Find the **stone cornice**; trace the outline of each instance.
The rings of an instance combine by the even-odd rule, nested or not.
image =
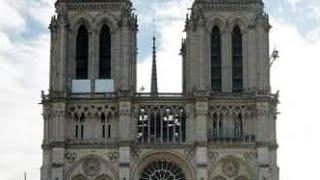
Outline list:
[[[75,10],[79,11],[84,10],[115,10],[128,9],[132,7],[131,3],[125,2],[127,3],[119,2],[102,2],[97,3],[93,2],[83,3],[78,2],[76,3],[67,3],[67,9],[71,10]]]
[[[193,10],[197,9],[208,10],[228,11],[260,11],[262,10],[264,5],[262,1],[260,0],[196,0],[192,7]]]
[[[230,101],[239,103],[246,102],[258,102],[269,101],[276,104],[278,103],[278,94],[266,93],[253,92],[235,93],[212,93],[209,95],[205,91],[204,93],[190,94],[182,94],[180,93],[164,95],[160,95],[156,97],[152,96],[148,96],[148,94],[132,94],[124,96],[122,94],[119,98],[118,94],[108,95],[94,95],[90,94],[84,95],[67,95],[63,94],[50,93],[50,95],[42,95],[42,104],[46,104],[56,102],[67,102],[68,104],[79,103],[84,104],[89,103],[97,103],[101,102],[116,103],[119,101],[132,101],[133,104],[140,103],[155,103],[153,104],[162,103],[185,104],[194,102],[194,100],[211,101]]]
[[[257,147],[268,147],[270,150],[274,150],[278,149],[279,146],[278,145],[276,142],[258,142],[256,143]]]

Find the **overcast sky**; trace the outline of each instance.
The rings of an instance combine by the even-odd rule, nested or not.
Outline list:
[[[0,180],[23,180],[23,172],[28,172],[28,180],[39,180],[41,161],[42,122],[40,100],[40,91],[48,89],[49,37],[48,25],[50,18],[54,13],[54,0],[0,0],[0,113]],[[272,85],[273,91],[280,90],[280,99],[278,123],[278,140],[279,144],[278,159],[281,180],[313,180],[319,178],[320,146],[320,119],[318,114],[320,98],[320,4],[320,0],[268,0],[265,7],[270,16],[272,26],[270,46],[279,50],[281,58],[272,66]],[[168,92],[181,91],[181,59],[178,55],[181,41],[185,15],[191,4],[191,0],[134,0],[136,12],[139,16],[139,48],[138,85],[149,89],[151,66],[151,56],[152,16],[157,17],[158,55],[158,62],[159,90]]]

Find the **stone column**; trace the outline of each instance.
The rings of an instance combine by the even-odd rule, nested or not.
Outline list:
[[[121,85],[120,81],[121,79],[121,71],[122,67],[121,62],[121,31],[117,31],[113,30],[111,32],[111,72],[111,78],[114,79],[114,83],[115,91],[119,90]]]
[[[91,29],[90,31],[89,29],[89,35],[88,44],[89,42],[88,49],[88,79],[94,79],[95,77],[95,72],[96,74],[95,70],[96,71],[94,63],[95,57],[95,53],[96,49],[95,44],[96,43],[95,40],[96,33],[95,33],[96,31]]]
[[[51,115],[50,110],[50,108],[48,107],[49,106],[44,104],[43,107],[43,111],[42,115],[43,115],[44,124],[43,128],[44,126],[43,137],[43,144],[47,144],[48,143],[49,135],[49,120]]]
[[[270,167],[269,160],[269,151],[268,147],[259,147],[257,150],[258,154],[258,158],[259,176],[259,180],[272,180],[271,177]]]
[[[135,30],[130,33],[132,33],[131,38],[132,36],[131,49],[131,58],[132,60],[130,61],[131,67],[130,69],[132,69],[131,72],[130,77],[131,75],[130,90],[134,90],[132,91],[136,92],[137,76],[137,59],[137,30]]]
[[[50,142],[64,142],[65,136],[65,103],[64,103],[60,102],[62,103],[57,103],[53,104],[52,112],[49,125],[50,126],[51,132]]]
[[[65,85],[66,80],[65,77],[66,59],[67,58],[66,53],[67,55],[67,30],[66,26],[67,26],[65,22],[60,22],[59,35],[59,51],[57,67],[57,79],[58,77],[57,84],[58,88],[56,89],[59,91],[65,91],[66,86]]]
[[[121,67],[120,65],[121,70],[120,78],[118,79],[120,82],[120,90],[129,90],[129,85],[128,83],[130,78],[129,77],[129,73],[130,55],[130,34],[130,29],[128,20],[125,17],[122,21],[121,32]]]
[[[207,99],[203,98],[198,98],[200,99],[196,99],[195,106],[195,126],[196,124],[195,133],[196,138],[195,140],[197,145],[196,148],[196,156],[197,180],[207,180],[208,176],[208,151],[206,143],[207,143],[207,126],[208,108],[208,104]]]
[[[51,161],[50,158],[50,151],[47,147],[43,146],[43,151],[42,158],[43,160],[41,168],[40,172],[41,170],[40,180],[50,180],[50,178],[49,174]]]
[[[259,89],[262,90],[268,90],[270,85],[269,84],[269,40],[268,36],[269,30],[270,27],[265,24],[262,22],[261,22],[257,25],[258,45],[258,60],[257,58],[258,62],[257,66],[259,81]]]
[[[92,74],[93,79],[98,79],[99,77],[99,60],[100,42],[100,29],[95,29],[93,30],[92,39],[92,46],[91,44],[92,49],[92,53],[90,57],[91,57],[91,61],[89,57],[89,64],[91,64]],[[90,65],[89,66],[90,68]]]
[[[50,26],[49,27],[51,33],[50,40],[51,41],[50,46],[50,70],[49,87],[50,91],[55,91],[57,87],[56,86],[56,75],[57,68],[56,70],[57,56],[57,43],[58,33],[57,35],[58,30],[58,26],[56,16],[52,17]]]
[[[51,175],[51,179],[49,180],[64,180],[63,177],[64,173],[63,169],[64,161],[65,148],[63,147],[55,147],[53,148],[52,149],[52,164]]]
[[[243,53],[243,60],[242,64],[243,68],[243,88],[244,92],[248,91],[249,87],[248,89],[248,83],[249,85],[248,81],[249,79],[248,74],[249,66],[248,68],[249,63],[248,58],[248,45],[249,39],[248,35],[248,30],[244,30],[242,35],[243,39],[242,41]]]
[[[198,82],[199,74],[199,69],[200,69],[198,61],[199,51],[198,47],[199,45],[198,32],[194,30],[188,30],[187,34],[188,40],[187,38],[189,48],[187,50],[189,56],[187,56],[187,80],[186,78],[187,86],[187,90],[189,93],[193,91],[198,87],[199,81]]]
[[[221,63],[222,69],[222,92],[232,92],[232,39],[230,31],[227,29],[223,31],[222,32],[222,41],[221,39],[222,47],[222,65]]]
[[[275,141],[271,138],[274,130],[269,127],[271,127],[271,123],[270,115],[271,111],[270,110],[269,103],[267,102],[259,102],[261,103],[257,103],[256,108],[257,112],[256,117],[256,133],[255,131],[257,141],[260,142],[273,142]]]
[[[199,56],[197,60],[196,60],[199,65],[199,77],[198,82],[199,80],[199,85],[197,88],[197,90],[206,90],[208,82],[206,77],[208,76],[206,72],[207,72],[208,65],[209,65],[207,61],[207,46],[206,33],[205,26],[204,22],[199,22],[198,30],[199,36]]]
[[[247,87],[245,87],[249,90],[253,90],[256,86],[256,80],[257,76],[256,71],[257,73],[256,66],[257,61],[256,50],[256,34],[255,30],[253,26],[250,26],[248,32],[248,41],[247,46],[248,46],[247,50],[248,54],[248,60],[247,67],[248,65],[247,72]]]
[[[119,150],[119,176],[121,180],[130,180],[130,170],[131,155],[130,141],[134,140],[134,135],[132,135],[131,122],[131,118],[132,110],[131,112],[132,107],[132,103],[129,98],[123,98],[119,100],[119,135],[120,139]]]

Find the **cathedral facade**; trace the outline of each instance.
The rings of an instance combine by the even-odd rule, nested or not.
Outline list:
[[[279,172],[277,158],[276,123],[278,95],[271,93],[270,82],[269,31],[271,27],[262,0],[194,0],[190,15],[187,16],[185,26],[186,37],[182,42],[181,50],[183,75],[183,93],[157,93],[155,50],[153,60],[152,87],[150,93],[140,93],[136,91],[137,41],[138,24],[131,0],[56,0],[56,15],[52,17],[49,28],[51,32],[50,79],[49,94],[42,94],[44,126],[43,151],[43,164],[41,168],[41,180],[279,180]]]

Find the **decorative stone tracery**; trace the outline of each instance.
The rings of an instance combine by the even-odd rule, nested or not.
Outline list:
[[[224,160],[223,160],[222,164],[222,168],[223,174],[229,177],[234,177],[239,174],[240,164],[236,160],[230,159],[226,159]]]
[[[168,174],[172,174],[173,176],[169,176],[169,178],[172,177],[171,178],[175,176],[176,179],[171,179],[174,180],[179,179],[178,177],[179,177],[183,180],[195,179],[195,175],[192,166],[189,162],[183,155],[176,152],[166,151],[151,151],[153,152],[146,153],[134,166],[138,167],[137,168],[133,170],[132,178],[135,180],[143,180],[141,175],[149,169],[154,169],[150,172],[154,172],[152,173],[147,173],[146,176],[152,178],[150,179],[154,179],[151,177],[158,177],[156,176],[152,176],[157,174],[158,175],[165,171],[167,172],[171,170],[167,168],[170,167],[173,169],[175,168],[179,173],[176,174],[174,173],[177,171],[172,171]],[[165,165],[160,168],[156,165],[158,164]],[[167,180],[165,175],[162,180]],[[179,174],[182,176],[177,176]]]
[[[252,170],[250,165],[245,161],[235,156],[229,155],[228,155],[221,158],[214,163],[212,169],[208,172],[210,173],[210,177],[214,180],[224,180],[228,179],[233,180],[242,180],[242,178],[246,178],[243,180],[248,180],[252,178],[255,179],[256,175]]]
[[[63,179],[68,180],[79,180],[73,178],[78,177],[82,177],[85,179],[78,179],[81,180],[85,180],[89,179],[96,180],[119,180],[118,176],[118,172],[110,162],[102,157],[97,156],[93,155],[89,155],[87,156],[82,158],[76,161],[66,170],[65,175]]]
[[[186,180],[185,176],[181,168],[175,164],[171,162],[164,161],[158,160],[160,161],[156,161],[152,162],[145,168],[141,174],[140,179],[141,180],[159,179],[160,180]]]
[[[255,125],[254,122],[254,107],[249,105],[239,106],[229,105],[231,106],[227,106],[220,105],[222,106],[209,106],[209,124],[208,141],[239,141],[250,142],[255,141],[254,132]]]
[[[83,165],[83,170],[86,175],[91,176],[95,176],[99,174],[100,170],[100,164],[97,160],[91,159],[87,160]]]

